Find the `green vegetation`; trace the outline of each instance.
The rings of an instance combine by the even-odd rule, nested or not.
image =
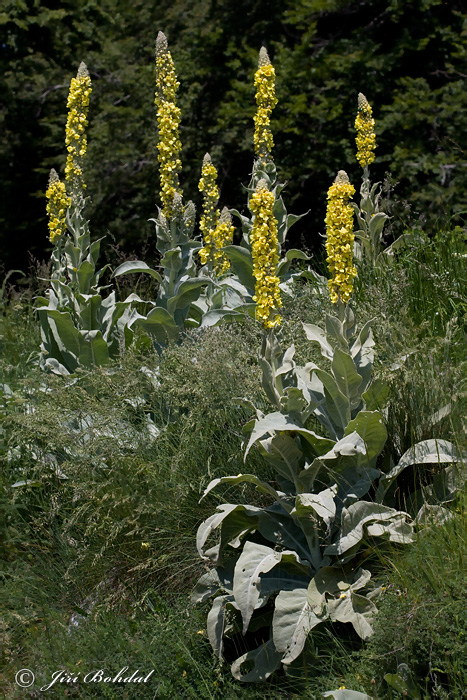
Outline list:
[[[83,370],[70,379],[42,373],[38,367],[39,333],[28,295],[17,296],[11,289],[4,300],[0,336],[2,351],[2,521],[4,604],[4,693],[9,697],[24,697],[12,681],[19,667],[36,669],[43,684],[55,669],[76,671],[104,667],[116,672],[128,664],[155,670],[154,682],[127,697],[152,697],[158,687],[159,697],[311,697],[342,685],[382,698],[400,697],[383,676],[407,672],[422,697],[460,697],[465,649],[463,636],[461,561],[463,528],[462,501],[453,500],[454,520],[422,530],[408,553],[375,550],[374,570],[377,581],[387,587],[380,601],[374,637],[365,645],[339,622],[317,628],[307,643],[303,659],[259,689],[233,681],[228,668],[216,662],[206,638],[205,607],[196,608],[189,602],[194,583],[204,570],[195,548],[196,529],[221,501],[213,495],[197,503],[209,480],[244,471],[240,429],[252,414],[233,400],[246,395],[266,412],[273,408],[260,388],[260,334],[254,322],[190,331],[181,344],[168,347],[159,360],[138,333],[133,348],[107,370]],[[413,443],[433,436],[459,443],[461,433],[462,321],[458,231],[444,229],[426,248],[414,235],[414,242],[389,271],[383,268],[355,294],[361,324],[375,315],[376,374],[389,380],[387,429],[394,461]],[[300,322],[319,324],[330,300],[307,282],[296,281],[293,297],[284,297],[283,341],[296,340],[296,362],[319,361],[319,351],[306,340]],[[400,477],[399,486],[409,495],[419,483],[432,484],[433,468],[423,464]],[[261,503],[252,486],[224,486],[223,498]],[[248,455],[247,470],[268,481],[273,476],[267,464],[254,449]],[[67,689],[74,697],[90,697],[82,684]],[[435,301],[431,291],[437,283],[437,322],[429,314]],[[126,697],[124,686],[114,686],[108,697]],[[443,279],[438,277],[435,259],[445,261]],[[427,275],[418,274],[421,254],[426,262]]]

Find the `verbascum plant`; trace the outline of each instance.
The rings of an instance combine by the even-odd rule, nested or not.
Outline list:
[[[181,112],[176,103],[176,94],[179,86],[172,57],[168,49],[167,39],[163,33],[159,32],[156,42],[156,84],[155,103],[157,107],[157,118],[159,135],[158,152],[160,175],[160,195],[163,206],[162,210],[164,215],[169,218],[172,214],[172,207],[175,194],[182,194],[179,182],[179,174],[181,170],[181,162],[180,158],[181,144],[179,136],[179,129],[181,117]]]
[[[243,237],[240,245],[229,245],[225,247],[225,253],[229,258],[234,274],[242,286],[242,294],[246,302],[244,306],[250,313],[255,312],[259,320],[268,327],[274,327],[280,323],[280,316],[275,312],[269,313],[267,309],[279,309],[279,300],[278,283],[284,292],[290,294],[290,283],[298,273],[291,273],[291,264],[294,259],[308,260],[308,256],[302,250],[290,249],[282,259],[281,250],[291,226],[303,217],[288,214],[281,193],[285,185],[278,182],[276,167],[271,154],[273,146],[273,138],[271,126],[271,113],[277,102],[275,91],[275,72],[265,48],[263,46],[259,52],[258,67],[254,76],[257,108],[254,118],[254,143],[255,157],[250,181],[247,188],[250,216],[246,216],[235,210],[231,210],[241,223]],[[274,273],[270,272],[271,256],[266,264],[266,258],[255,252],[257,261],[253,262],[253,231],[256,220],[255,240],[255,248],[260,248],[262,237],[256,234],[261,221],[257,215],[258,204],[260,200],[273,214],[275,222],[275,232]],[[261,193],[257,191],[259,182],[263,183],[266,191]],[[262,278],[256,277],[263,274],[261,264],[270,270]],[[266,290],[266,285],[270,286],[270,295]],[[262,291],[256,291],[261,283]]]
[[[67,157],[65,172],[65,183],[61,182],[55,170],[51,171],[48,187],[46,191],[49,235],[51,241],[54,245],[51,256],[52,268],[49,289],[46,296],[37,298],[37,310],[41,324],[41,365],[45,369],[64,375],[74,372],[80,367],[89,367],[106,364],[120,352],[120,347],[131,342],[132,332],[124,328],[130,305],[137,297],[132,295],[122,302],[117,302],[113,291],[104,298],[99,281],[106,268],[96,270],[100,247],[100,240],[91,242],[88,221],[84,214],[86,204],[84,174],[84,168],[87,146],[86,130],[91,82],[85,63],[81,63],[76,77],[71,80],[67,103],[68,109],[65,138]]]
[[[79,67],[76,77],[71,80],[67,103],[68,111],[65,142],[67,150],[67,159],[65,169],[66,186],[73,199],[81,196],[86,186],[83,173],[83,165],[87,149],[86,129],[88,122],[89,101],[92,90],[91,81],[88,70],[83,61]]]
[[[358,111],[355,123],[355,128],[357,132],[356,140],[357,150],[356,156],[358,161],[362,168],[368,167],[373,162],[375,157],[374,153],[376,146],[375,123],[372,113],[372,108],[365,96],[361,93],[358,94]]]
[[[354,236],[353,229],[353,210],[350,200],[356,189],[351,185],[346,172],[340,170],[333,184],[329,189],[327,210],[325,219],[326,227],[326,241],[327,263],[331,278],[328,282],[331,300],[334,305],[340,301],[345,304],[350,300],[353,288],[353,280],[357,274],[353,261]]]
[[[203,247],[193,236],[195,221],[195,207],[191,201],[184,205],[178,176],[181,169],[180,153],[181,147],[179,136],[180,111],[175,102],[177,89],[179,85],[165,35],[159,31],[156,43],[156,103],[159,138],[158,146],[160,173],[160,193],[162,208],[158,208],[158,216],[150,220],[155,224],[157,241],[156,246],[161,256],[161,271],[154,270],[143,261],[131,261],[123,263],[114,272],[114,277],[136,273],[147,273],[160,283],[155,301],[148,301],[153,307],[146,316],[134,310],[128,322],[128,328],[140,327],[151,337],[157,350],[161,351],[169,341],[178,339],[185,328],[200,325],[200,311],[194,312],[192,306],[200,296],[203,287],[208,284],[208,278],[197,276],[195,254]],[[207,162],[206,167],[213,177]],[[210,226],[210,219],[204,226]]]
[[[215,245],[214,258],[214,271],[217,276],[220,277],[228,273],[230,269],[230,263],[229,259],[221,249],[225,246],[232,244],[235,229],[232,223],[232,217],[227,207],[224,207],[220,215],[218,223],[213,233],[213,241]]]
[[[382,237],[384,226],[388,216],[380,210],[381,190],[379,183],[371,184],[369,170],[369,166],[374,162],[376,145],[375,122],[370,104],[364,94],[358,93],[358,110],[355,122],[357,151],[356,156],[357,160],[363,169],[362,182],[360,190],[361,199],[359,205],[353,204],[359,228],[356,232],[355,253],[357,264],[374,266],[382,261]],[[386,259],[392,255],[395,247],[390,246],[385,252]]]
[[[277,267],[279,262],[278,245],[278,230],[277,221],[273,212],[275,201],[274,193],[269,191],[265,180],[260,180],[254,193],[250,199],[250,208],[254,216],[250,240],[253,264],[253,275],[255,279],[255,294],[252,299],[256,304],[256,317],[262,324],[265,329],[273,328],[280,325],[281,319],[279,309],[282,305],[279,286],[280,279],[277,275]]]
[[[48,219],[49,238],[51,243],[55,244],[66,232],[66,212],[71,203],[71,198],[67,196],[65,185],[60,179],[54,168],[50,173],[48,187],[46,192],[47,204],[46,208]]]
[[[219,195],[219,190],[217,184],[217,170],[213,164],[209,152],[204,156],[201,174],[201,178],[198,185],[199,191],[203,193],[203,212],[200,221],[200,228],[203,239],[203,247],[199,252],[200,258],[203,265],[207,264],[212,269],[216,247],[213,235],[218,223],[220,215],[217,206]]]
[[[254,139],[255,153],[259,159],[266,162],[271,159],[271,153],[274,143],[270,123],[270,117],[273,109],[277,103],[275,92],[275,70],[271,63],[266,48],[262,47],[259,54],[258,68],[255,74],[254,84],[256,89],[256,97],[257,109],[254,119],[255,130],[254,133]]]

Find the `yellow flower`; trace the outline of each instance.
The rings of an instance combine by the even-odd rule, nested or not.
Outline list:
[[[85,129],[88,123],[87,117],[89,106],[89,97],[92,90],[90,77],[86,66],[83,61],[79,67],[76,78],[71,80],[67,103],[68,113],[66,127],[65,143],[68,151],[65,172],[65,177],[68,188],[73,197],[79,197],[86,187],[83,177],[83,160],[86,154],[87,146],[87,139]]]
[[[267,184],[265,180],[260,180],[255,191],[250,200],[250,209],[255,216],[250,238],[253,262],[253,274],[256,280],[254,301],[256,302],[256,317],[266,329],[280,325],[281,321],[279,309],[282,305],[279,286],[279,279],[276,274],[277,266],[279,261],[278,246],[277,221],[273,213],[275,195],[267,189]]]
[[[56,171],[53,168],[50,173],[48,187],[46,192],[47,204],[46,209],[48,216],[49,239],[53,244],[65,232],[66,228],[65,220],[66,210],[70,205],[71,201],[66,193],[65,184],[61,182]]]
[[[217,184],[217,171],[212,162],[210,155],[206,153],[203,162],[201,177],[199,184],[199,190],[204,193],[203,204],[203,212],[200,222],[200,227],[203,237],[204,246],[199,253],[202,264],[209,264],[218,277],[224,274],[230,269],[230,263],[227,256],[219,249],[232,242],[234,231],[230,214],[225,207],[220,215],[216,207],[219,196],[219,192]]]
[[[175,194],[181,194],[178,175],[181,169],[181,161],[179,156],[181,149],[181,143],[179,138],[180,110],[175,104],[177,90],[179,86],[175,72],[174,64],[168,48],[167,39],[163,33],[159,32],[156,42],[156,86],[155,103],[157,107],[157,118],[159,135],[158,154],[160,177],[160,195],[163,206],[163,214],[167,217],[171,217],[173,213],[172,205]]]
[[[372,114],[372,109],[366,97],[361,93],[358,94],[358,111],[355,123],[355,128],[357,131],[356,141],[357,151],[356,157],[361,167],[369,166],[373,162],[375,157],[374,153],[376,146],[376,140],[374,128],[375,124]]]
[[[254,120],[255,127],[254,138],[255,151],[261,160],[270,160],[270,153],[274,145],[273,138],[270,126],[270,115],[277,102],[275,95],[275,72],[268,55],[266,49],[262,47],[259,54],[258,68],[255,74],[254,84],[256,88],[256,96],[257,110]]]
[[[353,287],[353,278],[357,275],[357,271],[353,264],[353,248],[354,244],[353,223],[353,210],[349,200],[355,192],[355,188],[351,185],[345,171],[340,171],[328,192],[328,203],[325,221],[326,225],[326,240],[327,262],[331,278],[328,283],[332,303],[336,303],[340,300],[345,303],[349,301]]]

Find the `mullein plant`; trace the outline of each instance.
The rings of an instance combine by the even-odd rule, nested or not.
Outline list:
[[[281,666],[295,675],[309,663],[313,663],[319,638],[313,638],[313,630],[320,625],[338,622],[351,625],[356,635],[365,640],[372,634],[372,624],[383,589],[377,580],[381,551],[386,541],[403,545],[414,541],[414,526],[427,517],[427,510],[409,514],[394,507],[394,492],[398,490],[397,478],[404,469],[418,463],[451,463],[459,458],[453,445],[443,440],[423,441],[403,455],[397,466],[388,465],[380,458],[388,436],[381,411],[387,394],[386,386],[372,378],[374,351],[370,320],[358,331],[349,302],[355,273],[352,257],[352,214],[349,200],[354,190],[342,170],[330,190],[326,223],[328,234],[328,262],[331,274],[329,292],[338,316],[325,315],[325,330],[311,324],[303,324],[308,340],[318,344],[329,368],[325,371],[311,361],[303,367],[295,365],[293,344],[282,354],[273,328],[279,324],[276,281],[270,267],[257,277],[268,285],[263,297],[257,290],[257,301],[265,300],[257,312],[268,334],[262,357],[263,388],[274,410],[265,415],[245,398],[242,402],[255,416],[246,426],[245,459],[254,446],[275,470],[275,482],[269,483],[248,472],[212,480],[202,498],[220,485],[253,484],[262,495],[260,505],[224,503],[198,528],[197,547],[208,568],[196,585],[192,599],[198,603],[214,598],[207,620],[208,637],[216,655],[222,660],[234,649],[247,648],[231,665],[232,675],[242,682],[262,682]],[[260,180],[252,198],[256,216],[252,232],[253,246],[261,239],[261,256],[275,261],[273,246],[263,249],[268,238],[274,239],[268,185]]]
[[[199,252],[201,263],[208,266],[209,271],[213,272],[216,277],[221,277],[229,272],[230,266],[229,259],[221,249],[233,242],[234,229],[231,216],[227,208],[225,206],[221,214],[217,208],[219,197],[219,191],[217,183],[217,171],[208,152],[203,161],[199,189],[203,194],[203,213],[200,220],[200,229],[203,240],[203,247]]]
[[[159,282],[157,298],[151,303],[153,307],[147,315],[143,315],[134,310],[128,323],[129,327],[139,326],[153,338],[156,349],[160,350],[171,340],[176,340],[183,328],[199,325],[199,318],[191,315],[192,305],[199,297],[203,287],[207,284],[206,279],[197,276],[195,254],[202,246],[194,239],[195,207],[191,201],[184,205],[179,179],[181,168],[181,143],[179,133],[181,114],[176,102],[179,84],[165,34],[159,32],[156,42],[156,81],[155,104],[157,108],[159,177],[160,181],[160,198],[162,205],[158,210],[158,217],[150,220],[155,224],[157,241],[156,246],[161,256],[161,271],[156,271],[140,260],[124,263],[115,270],[114,277],[134,273],[148,273]]]
[[[117,302],[113,291],[104,299],[99,281],[106,268],[96,271],[100,248],[100,239],[91,243],[89,225],[84,212],[86,204],[84,171],[87,148],[86,128],[88,123],[89,98],[92,90],[90,77],[85,64],[81,62],[76,77],[71,80],[67,103],[68,111],[65,134],[67,153],[65,172],[65,183],[61,181],[56,171],[52,168],[46,193],[49,235],[52,244],[50,288],[46,297],[38,297],[37,308],[41,323],[41,363],[44,368],[65,375],[75,371],[79,367],[88,367],[107,364],[111,358],[117,356],[124,337],[127,343],[132,341],[130,331],[124,332],[125,321],[132,301],[138,299],[132,295],[124,302]]]
[[[383,249],[382,238],[385,223],[389,217],[380,209],[381,195],[380,183],[371,184],[370,175],[370,165],[374,162],[376,145],[375,124],[371,106],[364,94],[358,93],[358,111],[355,121],[357,154],[356,158],[363,170],[362,181],[360,191],[360,204],[353,203],[359,229],[356,233],[355,254],[358,265],[366,265],[373,266],[381,260],[380,255]],[[392,248],[385,251],[387,255],[392,255]]]
[[[281,193],[285,185],[278,182],[276,167],[272,154],[274,142],[271,126],[271,118],[272,112],[277,103],[275,91],[275,71],[266,50],[263,46],[259,53],[258,65],[254,79],[257,109],[254,118],[254,144],[255,156],[250,183],[247,188],[250,216],[246,216],[233,209],[232,212],[240,221],[242,229],[242,239],[240,245],[228,245],[223,248],[230,260],[234,273],[248,292],[250,301],[259,296],[257,292],[259,270],[258,259],[253,260],[253,243],[252,239],[256,218],[263,216],[276,219],[274,234],[277,258],[274,275],[278,277],[281,290],[290,294],[289,281],[293,276],[290,270],[292,261],[296,259],[307,260],[308,256],[300,250],[291,249],[281,259],[281,249],[285,242],[288,231],[302,216],[288,215]],[[258,204],[259,199],[268,211],[267,215]],[[261,182],[260,193],[257,189]]]

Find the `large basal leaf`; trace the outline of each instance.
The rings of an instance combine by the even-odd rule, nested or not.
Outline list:
[[[208,614],[207,621],[207,631],[209,640],[216,655],[219,659],[223,659],[223,638],[226,619],[226,611],[228,603],[235,605],[233,596],[229,595],[222,595],[224,596],[219,596],[215,599],[211,609]]]
[[[169,340],[177,340],[179,335],[179,329],[173,317],[167,310],[161,307],[154,307],[146,317],[134,312],[129,322],[130,327],[134,325],[141,327],[146,333],[155,338],[156,342],[161,345],[165,345]]]
[[[151,268],[145,263],[142,261],[128,261],[121,264],[113,273],[113,277],[117,277],[123,275],[134,273],[143,273],[148,274],[155,279],[160,283],[162,280],[161,275],[156,271]]]
[[[279,412],[275,412],[267,415],[260,420],[256,421],[245,452],[245,459],[252,445],[258,440],[268,433],[272,436],[276,433],[283,431],[296,433],[302,436],[313,448],[317,454],[323,454],[331,449],[335,443],[333,441],[318,435],[312,431],[305,429],[290,418]]]
[[[80,364],[89,367],[96,366],[102,366],[108,363],[110,359],[109,355],[108,346],[106,342],[103,338],[100,330],[96,331],[80,331],[80,356],[79,354]]]
[[[292,550],[297,553],[300,558],[311,563],[309,547],[306,539],[302,530],[291,516],[277,503],[272,506],[258,513],[257,524],[257,529],[263,537],[275,545]]]
[[[462,459],[462,455],[458,454],[456,447],[449,441],[437,439],[430,439],[418,443],[405,452],[396,466],[387,474],[380,479],[376,496],[379,501],[382,501],[386,492],[397,477],[404,469],[410,466],[420,464],[429,464],[454,463]]]
[[[382,451],[387,439],[387,431],[383,421],[383,415],[378,411],[360,411],[354,419],[350,421],[345,430],[344,435],[347,436],[355,432],[362,438],[365,444],[365,452],[359,455],[357,461],[359,466],[363,464],[370,467],[374,466],[378,457]]]
[[[315,615],[307,598],[307,589],[301,587],[290,591],[286,590],[280,592],[275,600],[275,608],[272,625],[274,645],[278,652],[282,653],[282,662],[286,664],[290,663],[299,656],[302,651],[309,633],[313,628],[322,622],[322,618]]]
[[[211,481],[205,490],[200,500],[201,500],[211,491],[220,484],[225,483],[229,484],[250,483],[255,485],[257,490],[261,492],[269,495],[278,500],[286,494],[278,492],[266,482],[260,480],[256,475],[248,474],[239,474],[236,476],[229,476],[217,478]]]
[[[327,610],[330,620],[334,622],[350,623],[361,638],[365,640],[369,638],[373,631],[371,623],[376,615],[377,609],[374,603],[364,596],[356,593],[350,589],[341,594],[338,598],[327,601]]]
[[[341,555],[360,544],[365,535],[365,529],[371,536],[387,536],[390,541],[401,543],[408,543],[414,540],[412,528],[405,520],[410,517],[407,514],[377,503],[359,501],[342,510],[340,535],[338,541],[325,549],[325,555]]]
[[[281,561],[282,553],[263,545],[247,541],[244,546],[243,551],[236,563],[234,574],[233,589],[234,597],[242,615],[243,623],[243,634],[246,634],[251,617],[258,603],[260,596],[260,584],[261,574],[269,571],[273,568]]]
[[[276,650],[273,641],[269,640],[256,649],[245,653],[234,662],[231,667],[231,674],[238,680],[244,682],[263,682],[280,666],[282,654]],[[253,669],[242,673],[242,665],[246,663],[250,665],[249,661],[253,663]]]
[[[196,301],[200,294],[202,287],[207,285],[207,281],[202,278],[192,278],[184,281],[179,284],[173,297],[168,300],[167,305],[167,309],[169,313],[174,314],[177,309],[185,309],[189,307],[191,303]]]
[[[204,551],[204,546],[210,534],[222,524],[225,518],[231,516],[235,519],[235,512],[238,511],[241,517],[245,511],[248,515],[253,517],[260,513],[262,509],[238,504],[224,504],[217,507],[219,512],[215,513],[202,523],[199,527],[197,532],[196,543],[197,548],[200,555],[203,559],[217,559],[217,557],[210,556],[209,553]],[[244,520],[242,519],[241,529],[244,527]],[[255,524],[253,521],[250,528],[254,528]]]
[[[279,474],[295,485],[297,477],[304,465],[304,456],[295,439],[287,434],[276,434],[272,437],[268,438],[261,441],[261,446],[267,455],[268,460],[273,464]]]

